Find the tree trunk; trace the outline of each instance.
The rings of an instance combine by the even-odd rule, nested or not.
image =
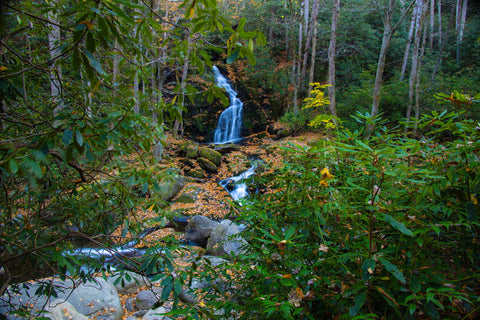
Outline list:
[[[340,0],[333,0],[332,20],[330,41],[328,55],[329,64],[328,79],[328,84],[330,85],[328,88],[328,94],[330,102],[330,113],[335,116],[337,115],[336,108],[335,85],[335,63],[336,47],[337,25],[339,13],[340,5]]]
[[[415,120],[414,124],[413,133],[415,135],[417,134],[418,124],[418,123],[420,116],[420,72],[418,72],[415,87]],[[425,48],[426,44],[427,32],[426,28],[424,28],[422,43],[418,66],[418,70],[420,71],[421,69],[422,61],[424,56]]]
[[[466,16],[468,3],[468,0],[457,0],[456,13],[457,17],[456,21],[457,21],[456,27],[457,33],[457,54],[456,52],[457,66],[459,70],[461,66],[461,46],[463,39],[464,32],[466,20]]]
[[[403,61],[400,77],[399,81],[403,81],[403,80],[408,62],[410,51],[411,44],[415,27],[417,18],[416,7],[413,11],[413,12],[409,29],[405,51]]]
[[[58,115],[63,108],[63,104],[61,90],[61,85],[62,71],[60,66],[55,62],[53,62],[53,65],[50,70],[50,83],[51,95],[54,108],[53,113],[54,117],[58,116]],[[60,48],[61,44],[61,35],[60,28],[58,25],[58,18],[56,14],[49,12],[48,15],[48,19],[54,23],[50,27],[48,35],[48,43],[49,47],[50,57],[53,60],[61,54]],[[60,123],[56,121],[56,126]]]
[[[187,32],[187,51],[185,56],[184,61],[181,79],[180,91],[178,105],[179,103],[179,117],[175,121],[174,127],[173,129],[174,135],[183,136],[183,127],[182,110],[184,109],[185,101],[185,95],[186,97],[185,91],[187,82],[188,70],[190,61],[190,57],[192,42],[192,37],[191,32],[189,29]]]
[[[319,4],[320,0],[314,0],[312,4],[312,12],[311,19],[308,25],[307,39],[304,52],[303,62],[303,66],[301,74],[301,78],[300,81],[302,86],[304,85],[306,74],[307,73],[308,57],[309,53],[314,50],[312,49],[313,44],[314,30],[316,28],[319,10],[320,6]],[[315,43],[316,45],[316,38]]]
[[[317,21],[314,25],[314,30],[312,48],[312,52],[310,68],[309,80],[308,95],[309,97],[312,87],[310,84],[313,83],[314,79],[315,66],[316,54],[317,35],[318,33],[318,24]]]
[[[411,116],[411,113],[414,102],[414,96],[417,84],[419,80],[420,58],[420,49],[422,34],[422,30],[427,11],[425,7],[426,0],[417,0],[416,10],[417,16],[415,30],[414,46],[412,54],[412,62],[410,75],[409,82],[409,104],[407,108],[406,117],[407,124],[406,125],[405,131],[409,130],[408,129]]]
[[[440,68],[442,60],[442,57],[443,51],[447,42],[454,19],[455,15],[455,7],[452,7],[452,9],[449,22],[445,35],[440,34],[440,38],[441,40],[439,41],[441,44],[439,52],[437,58],[436,64],[432,73],[431,81],[432,80],[433,81],[434,80],[437,73]]]
[[[376,75],[373,92],[372,100],[372,104],[371,117],[377,116],[379,110],[380,98],[381,87],[383,80],[383,74],[385,66],[386,56],[388,48],[390,44],[391,38],[394,32],[396,31],[410,9],[413,5],[415,1],[412,1],[407,9],[403,13],[396,25],[392,28],[392,18],[395,4],[395,0],[389,0],[389,4],[385,11],[384,20],[384,30],[381,48],[378,61]],[[369,133],[373,130],[373,126],[369,126],[368,129]]]

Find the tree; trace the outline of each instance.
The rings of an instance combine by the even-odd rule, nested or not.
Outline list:
[[[374,86],[373,91],[372,101],[371,116],[373,117],[377,115],[379,110],[380,100],[380,95],[386,58],[391,39],[393,35],[398,28],[408,12],[415,2],[414,0],[404,9],[402,15],[394,26],[392,21],[395,8],[395,0],[389,0],[387,5],[383,9],[383,17],[384,30],[383,34],[382,43],[380,50],[377,66]],[[369,128],[370,131],[373,128]]]
[[[328,55],[329,61],[328,84],[330,84],[330,87],[328,87],[328,92],[330,103],[330,113],[335,116],[337,115],[336,109],[335,90],[335,64],[336,46],[337,24],[339,14],[340,4],[340,0],[334,0],[333,3],[332,18],[331,35],[330,40],[329,51]]]
[[[155,92],[155,83],[146,88],[148,75],[155,66],[158,56],[146,55],[144,49],[163,48],[179,52],[189,47],[189,41],[180,41],[185,26],[165,21],[147,2],[125,1],[77,1],[56,2],[52,5],[35,0],[3,4],[0,60],[0,100],[2,104],[1,120],[4,129],[0,134],[0,224],[0,262],[3,272],[0,276],[0,297],[8,284],[51,274],[66,275],[66,267],[72,276],[91,276],[80,272],[82,261],[60,254],[78,244],[94,240],[107,246],[111,239],[110,233],[119,226],[125,234],[138,232],[137,226],[127,223],[126,216],[133,214],[148,190],[153,194],[145,204],[158,206],[162,200],[156,196],[163,175],[156,171],[159,163],[146,157],[161,139],[163,121],[150,121],[158,111],[159,120],[164,114],[175,114],[175,103],[157,105],[153,108],[138,108],[152,103],[131,86],[138,75],[143,82],[143,90]],[[264,43],[263,35],[257,31],[246,32],[241,25],[235,30],[227,19],[218,15],[215,2],[185,0],[179,10],[178,15],[190,20],[189,27],[199,36],[221,31],[231,39],[219,45],[228,52],[230,62],[242,57],[254,63],[253,50],[254,42]],[[199,75],[211,64],[206,48],[208,44],[203,42],[190,60]],[[135,152],[144,157],[138,166],[127,166],[124,156]],[[173,55],[164,65],[176,68],[186,62]],[[57,105],[59,95],[62,99],[62,107],[53,114],[52,107]],[[31,89],[24,100],[22,93],[25,81]],[[122,56],[118,64],[109,57]],[[96,264],[94,270],[101,270],[104,266]],[[159,39],[159,34],[169,34],[163,39]],[[48,42],[50,51],[42,50]],[[153,59],[142,65],[147,56]],[[84,95],[92,98],[84,101]]]

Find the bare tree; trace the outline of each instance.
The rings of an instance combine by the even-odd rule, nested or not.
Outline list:
[[[384,8],[383,12],[383,16],[384,30],[382,41],[377,67],[375,80],[372,99],[372,104],[371,115],[372,117],[377,115],[379,110],[381,88],[383,80],[383,74],[385,66],[387,51],[389,47],[391,39],[394,33],[398,28],[405,17],[415,2],[414,0],[410,4],[404,11],[400,18],[393,27],[392,24],[393,15],[395,8],[395,0],[389,0],[388,5]],[[371,131],[374,127],[369,127],[368,130]]]
[[[328,92],[330,103],[329,107],[330,109],[330,113],[335,116],[337,115],[336,107],[335,86],[335,70],[336,72],[335,63],[336,47],[337,25],[339,15],[340,5],[340,0],[333,0],[332,20],[330,41],[328,55],[329,62],[328,81],[329,86],[328,88]]]

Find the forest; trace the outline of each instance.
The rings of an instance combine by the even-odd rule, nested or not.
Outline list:
[[[57,319],[23,306],[7,313],[3,308],[28,282],[41,281],[36,294],[57,297],[54,279],[88,282],[117,273],[129,280],[131,270],[163,288],[154,305],[163,308],[168,319],[476,319],[480,317],[480,2],[462,0],[46,0],[0,1],[0,319]],[[177,234],[144,237],[146,230],[177,228],[180,218],[189,223],[198,213],[219,219],[226,218],[241,226],[241,251],[224,255],[222,264],[205,263],[206,249],[186,244]],[[222,112],[237,99],[241,102],[239,137],[218,141],[216,132]],[[210,194],[204,202],[195,202],[189,214],[169,190],[185,182],[203,185]],[[249,185],[247,197],[233,200],[218,182],[241,173],[255,167],[255,176],[243,176]],[[121,259],[112,267],[104,258],[74,255],[84,247],[98,247]],[[139,256],[125,258],[119,248],[132,241],[143,251]],[[206,154],[220,157],[212,168]],[[219,75],[228,81],[220,86]]]

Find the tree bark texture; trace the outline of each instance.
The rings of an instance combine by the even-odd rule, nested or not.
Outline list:
[[[330,107],[330,113],[335,116],[337,115],[336,108],[335,83],[335,77],[336,69],[335,62],[336,48],[337,26],[338,21],[340,6],[340,0],[333,0],[332,20],[331,29],[331,34],[328,55],[329,64],[328,73],[328,84],[330,85],[328,88],[328,94],[330,102],[329,109]]]

